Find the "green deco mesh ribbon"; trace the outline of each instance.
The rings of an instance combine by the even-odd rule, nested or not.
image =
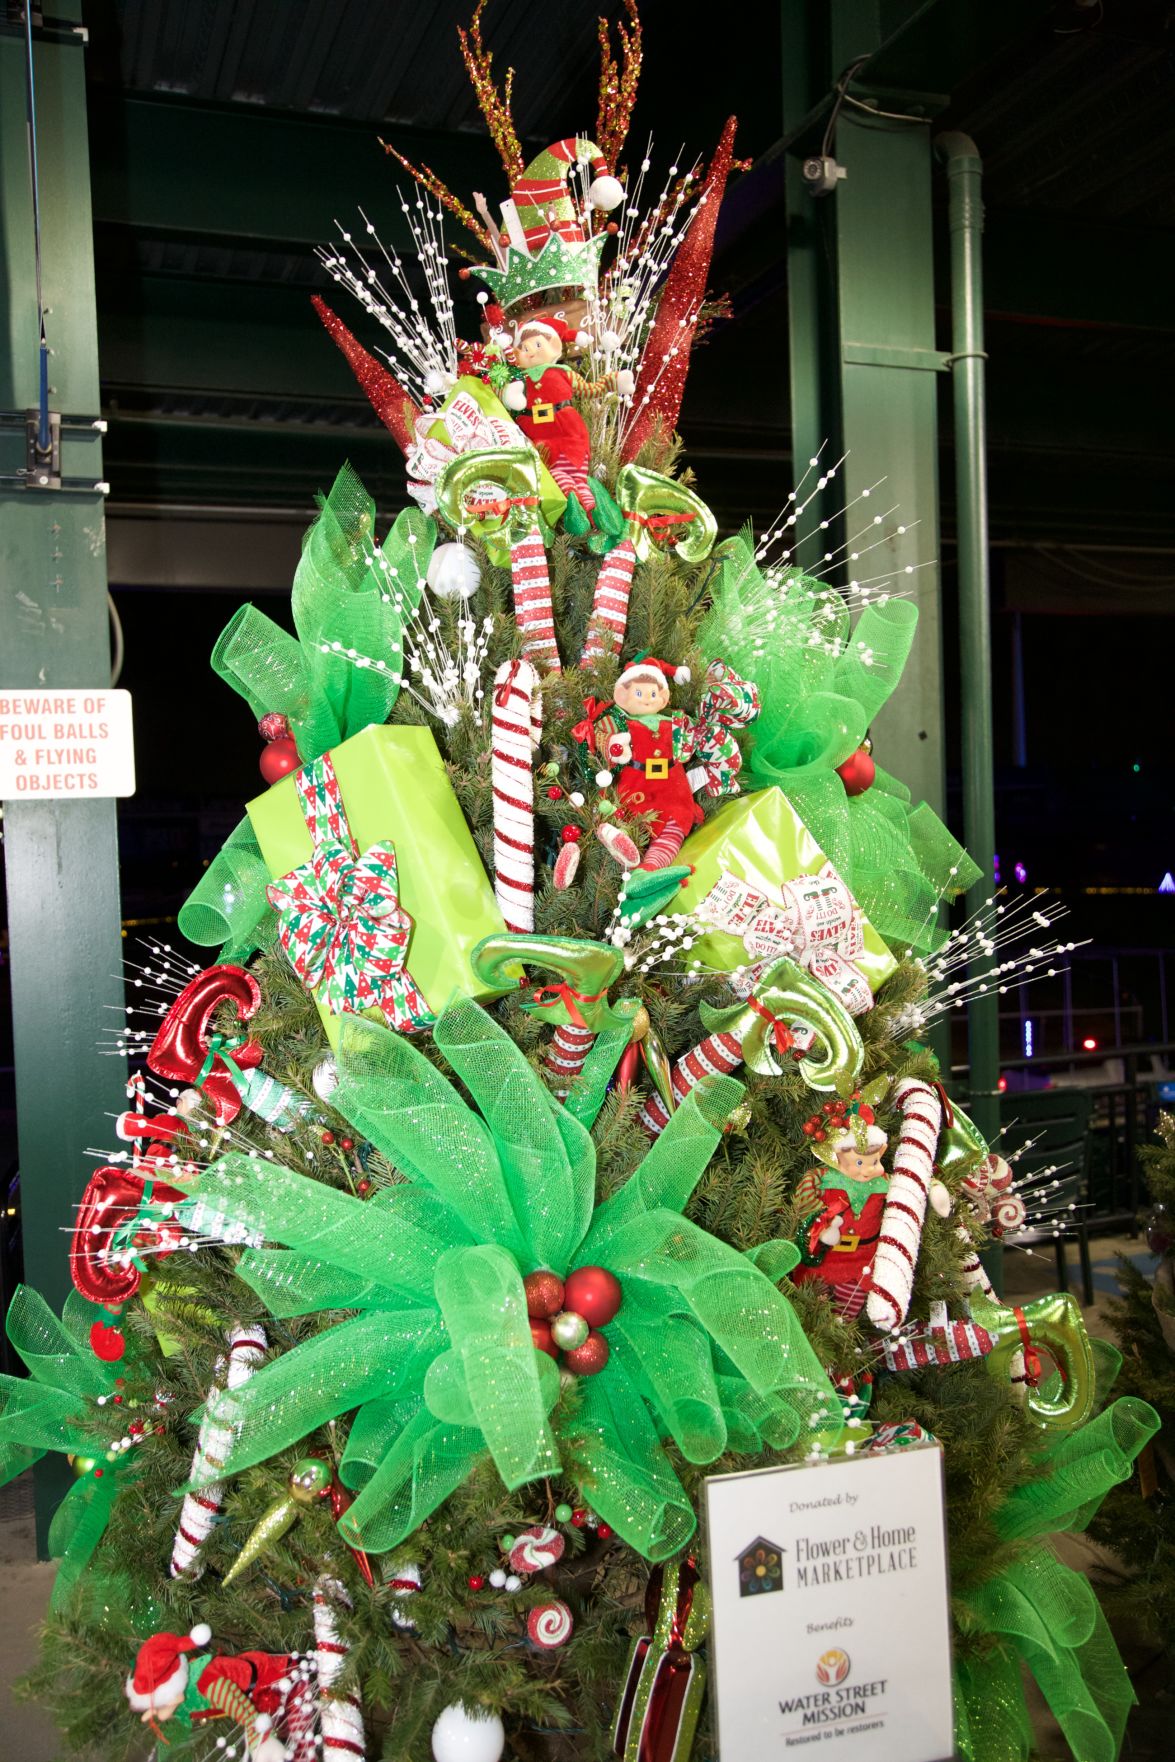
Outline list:
[[[646,1558],[664,1559],[683,1547],[696,1525],[692,1507],[661,1445],[666,1437],[693,1463],[710,1463],[726,1450],[786,1449],[818,1427],[839,1425],[839,1403],[789,1303],[759,1266],[681,1216],[743,1089],[725,1077],[696,1086],[620,1192],[595,1205],[595,1150],[589,1132],[554,1099],[506,1032],[472,1001],[457,997],[437,1018],[433,1039],[476,1107],[408,1041],[366,1018],[348,1017],[342,1025],[334,1106],[407,1177],[366,1203],[237,1154],[182,1184],[275,1245],[245,1253],[237,1271],[279,1315],[352,1311],[254,1376],[244,1388],[214,1397],[216,1416],[236,1437],[221,1474],[230,1475],[269,1458],[342,1413],[357,1409],[339,1473],[359,1496],[340,1523],[348,1543],[372,1552],[395,1548],[436,1509],[487,1452],[509,1489],[566,1469],[602,1517]],[[611,1269],[622,1286],[622,1309],[605,1331],[612,1353],[601,1374],[578,1381],[576,1398],[561,1401],[558,1367],[532,1343],[522,1278],[545,1266],[563,1275],[588,1264]]]
[[[255,607],[246,603],[227,625],[213,649],[212,669],[247,700],[255,720],[272,711],[286,715],[302,761],[310,761],[368,726],[386,722],[396,701],[403,662],[403,629],[419,603],[435,540],[435,524],[414,507],[402,512],[378,551],[374,543],[375,505],[352,469],[343,467],[305,539],[292,590],[293,636]],[[179,913],[180,931],[199,946],[223,946],[222,958],[235,959],[250,952],[264,937],[270,909],[264,893],[270,878],[248,820],[244,819],[215,858]],[[382,669],[364,663],[371,659],[384,662]]]
[[[90,1455],[96,1449],[94,1435],[85,1430],[82,1420],[88,1406],[114,1387],[114,1368],[97,1359],[88,1342],[92,1322],[109,1319],[103,1310],[71,1292],[60,1320],[34,1289],[18,1286],[5,1322],[9,1339],[30,1373],[27,1379],[0,1375],[0,1486],[9,1482],[49,1451]],[[100,1479],[90,1474],[73,1485],[55,1514],[48,1537],[50,1554],[60,1560],[51,1607],[59,1610],[89,1564],[105,1530],[121,1477],[107,1464]]]
[[[1026,1762],[1034,1747],[1020,1666],[1029,1668],[1079,1762],[1116,1762],[1134,1693],[1089,1580],[1058,1560],[1043,1538],[1054,1532],[1083,1530],[1110,1487],[1128,1477],[1133,1461],[1159,1427],[1158,1415],[1144,1402],[1124,1397],[1076,1432],[1060,1434],[1040,1460],[1040,1476],[1014,1489],[995,1516],[995,1527],[1004,1540],[1024,1544],[1012,1565],[956,1601],[964,1631],[988,1635],[997,1644],[979,1659],[961,1658],[956,1668],[956,1746],[965,1762]]]
[[[871,788],[850,798],[835,771],[858,749],[877,713],[897,687],[913,641],[918,608],[897,597],[867,606],[853,626],[842,596],[831,586],[791,570],[781,579],[765,577],[756,564],[752,539],[744,533],[724,544],[711,607],[698,639],[705,655],[723,660],[759,685],[761,712],[742,740],[749,790],[776,785],[782,789],[885,940],[928,951],[943,940],[934,922],[938,904],[980,880],[981,872],[927,804],[912,805],[909,789],[879,768]]]

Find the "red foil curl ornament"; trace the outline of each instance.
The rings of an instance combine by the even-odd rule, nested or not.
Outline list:
[[[94,1171],[83,1194],[69,1250],[70,1272],[76,1290],[91,1302],[110,1306],[124,1302],[137,1292],[142,1278],[137,1266],[117,1264],[111,1256],[116,1232],[137,1219],[143,1205],[144,1175],[108,1166]],[[179,1189],[155,1182],[151,1200],[156,1203],[178,1203],[186,1197]]]
[[[255,978],[241,966],[218,965],[201,972],[183,990],[168,1011],[145,1060],[150,1070],[172,1082],[198,1085],[212,1104],[217,1126],[227,1126],[239,1114],[242,1103],[227,1063],[212,1046],[212,1018],[217,1008],[226,1002],[235,1005],[237,1018],[241,1023],[248,1021],[260,1006],[260,988]],[[236,1044],[225,1044],[224,1051],[241,1070],[255,1068],[261,1064],[262,1048],[255,1040],[243,1040]]]

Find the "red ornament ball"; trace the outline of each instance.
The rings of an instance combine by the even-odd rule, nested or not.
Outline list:
[[[92,1324],[89,1337],[91,1348],[97,1358],[104,1362],[112,1363],[121,1360],[125,1353],[125,1337],[119,1328],[107,1325],[99,1321]]]
[[[602,1540],[606,1540],[610,1539],[614,1532],[608,1524],[602,1522],[597,1525],[597,1536]]]
[[[552,1271],[544,1269],[528,1274],[523,1281],[528,1313],[532,1318],[547,1319],[558,1313],[564,1308],[564,1282]]]
[[[358,1181],[356,1190],[359,1197],[366,1197],[371,1190],[372,1183],[369,1179],[363,1178]]]
[[[574,843],[579,841],[582,835],[581,829],[573,824],[567,824],[562,827],[561,832],[561,837],[564,843]]]
[[[552,785],[546,789],[545,793],[548,799],[555,801],[563,799],[565,792],[559,785]]]
[[[290,737],[290,729],[287,717],[279,712],[271,712],[261,717],[258,723],[258,732],[265,741],[270,742]]]
[[[295,743],[292,739],[285,738],[271,742],[262,752],[259,759],[259,766],[263,779],[271,785],[299,769],[301,764]]]
[[[863,794],[871,787],[875,779],[876,767],[870,752],[863,745],[843,764],[836,769],[844,784],[847,796],[853,797]]]
[[[583,1528],[587,1521],[587,1511],[583,1509],[577,1509],[573,1511],[571,1521],[573,1526],[577,1528]]]
[[[530,1318],[530,1329],[533,1344],[536,1350],[544,1352],[553,1358],[557,1358],[559,1350],[553,1339],[549,1322],[540,1318]]]
[[[335,1144],[335,1135],[332,1130],[327,1129],[322,1131],[321,1136],[321,1142],[325,1145],[329,1146]]]
[[[565,1283],[563,1295],[563,1306],[581,1316],[595,1329],[604,1326],[614,1318],[621,1306],[622,1294],[619,1282],[612,1273],[599,1266],[588,1266],[572,1272]]]
[[[592,1376],[603,1370],[610,1355],[609,1343],[603,1334],[593,1331],[582,1345],[564,1353],[563,1362],[567,1369],[580,1376]]]
[[[343,1137],[340,1141],[340,1148],[345,1152],[351,1152],[355,1147],[353,1138],[347,1137]]]
[[[470,1589],[474,1591],[480,1591],[485,1588],[486,1581],[485,1577],[480,1574],[470,1575],[467,1582]]]

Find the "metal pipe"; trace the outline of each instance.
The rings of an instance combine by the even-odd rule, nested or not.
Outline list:
[[[987,475],[981,238],[983,223],[981,158],[974,142],[963,133],[949,132],[938,137],[934,148],[945,165],[949,191],[952,332],[951,367],[953,385],[963,757],[964,834],[967,847],[985,874],[968,895],[968,908],[974,911],[991,892],[995,832]],[[999,1032],[997,997],[994,992],[976,997],[968,1006],[970,1110],[978,1128],[990,1141],[999,1129]]]

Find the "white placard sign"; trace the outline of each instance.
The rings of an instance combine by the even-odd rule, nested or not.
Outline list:
[[[134,794],[135,780],[131,696],[127,690],[110,689],[0,690],[0,801],[123,797]]]
[[[883,1453],[710,1478],[705,1484],[713,1613],[712,1639],[721,1762],[769,1762],[797,1756],[829,1756],[848,1762],[942,1762],[953,1755],[952,1683],[941,1447],[930,1441]]]

